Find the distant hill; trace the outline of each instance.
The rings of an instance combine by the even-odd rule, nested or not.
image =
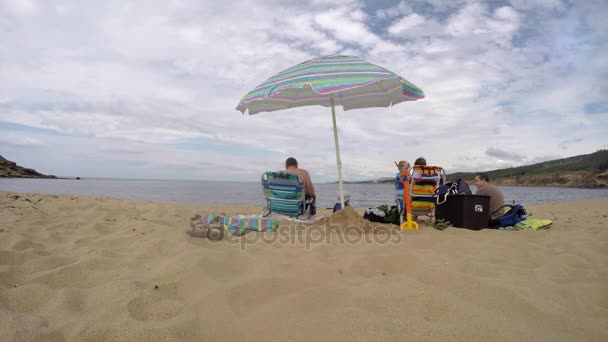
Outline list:
[[[502,185],[558,186],[581,187],[604,187],[608,186],[608,150],[599,150],[593,153],[538,163],[524,166],[486,171],[492,182]],[[476,172],[462,172],[447,175],[449,180],[461,178],[471,182],[474,179]]]
[[[33,169],[20,166],[13,162],[6,159],[0,155],[0,177],[13,178],[58,178],[51,175],[45,175],[40,173]]]
[[[448,180],[452,180],[461,178],[471,183],[478,172],[484,172],[490,177],[491,181],[497,184],[502,185],[545,186],[588,187],[608,187],[608,150],[598,150],[597,152],[523,166],[511,168],[499,169],[490,171],[462,172],[447,175]],[[385,177],[375,180],[353,183],[392,183],[395,179],[391,177]]]
[[[344,184],[348,184],[365,183],[391,183],[395,180],[394,179],[393,177],[382,177],[382,178],[370,180],[354,181],[343,181]],[[334,183],[338,183],[337,181]]]

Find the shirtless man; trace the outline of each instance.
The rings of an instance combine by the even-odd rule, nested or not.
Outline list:
[[[308,172],[304,169],[298,168],[298,163],[296,159],[292,157],[286,159],[285,166],[285,172],[291,174],[297,174],[303,182],[305,189],[305,198],[313,198],[313,201],[311,211],[311,215],[314,215],[316,212],[316,196],[314,186],[312,182],[311,178]]]

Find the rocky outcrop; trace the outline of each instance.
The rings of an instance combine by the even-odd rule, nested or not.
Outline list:
[[[13,162],[6,159],[0,155],[0,177],[15,178],[57,178],[56,176],[50,175],[45,175],[40,173],[33,169],[20,166]]]

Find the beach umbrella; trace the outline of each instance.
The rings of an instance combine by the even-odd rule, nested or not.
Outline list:
[[[345,111],[353,109],[377,107],[388,107],[401,102],[418,100],[424,98],[423,91],[400,76],[381,67],[354,56],[336,55],[329,55],[308,60],[287,69],[266,80],[244,96],[235,109],[251,115],[263,112],[269,112],[305,106],[317,105],[331,107],[340,196],[342,208],[344,208],[344,197],[341,171],[342,167],[340,157],[335,112],[335,106],[342,106]]]

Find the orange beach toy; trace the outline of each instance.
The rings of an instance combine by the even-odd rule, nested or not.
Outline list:
[[[410,176],[408,172],[399,174],[400,179],[399,179],[402,184],[403,182],[403,195],[405,214],[406,219],[400,226],[401,230],[418,230],[419,227],[417,222],[412,221],[411,210],[411,201],[409,189],[409,178]]]

